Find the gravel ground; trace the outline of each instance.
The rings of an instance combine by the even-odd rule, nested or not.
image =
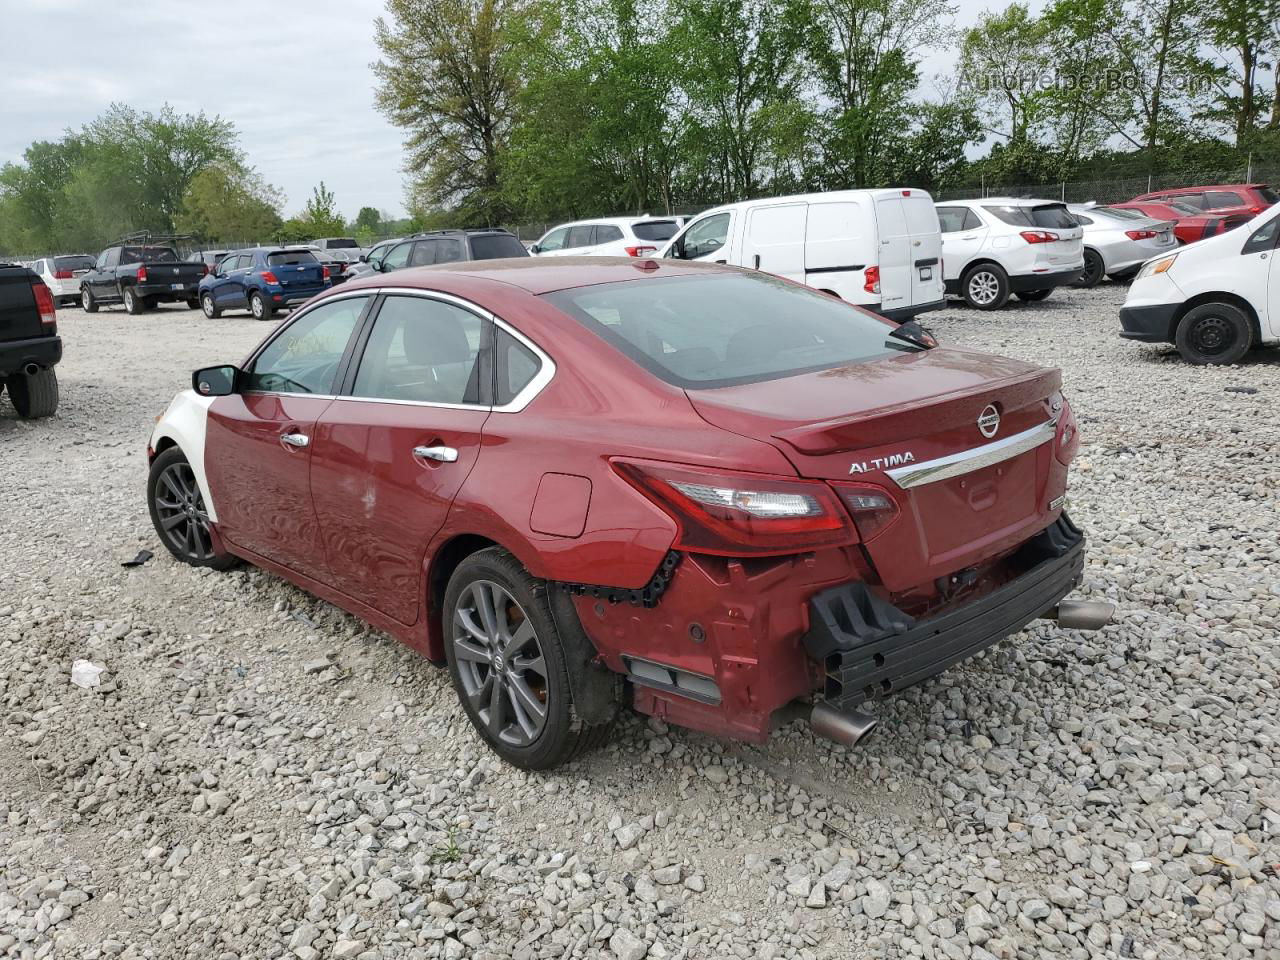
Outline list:
[[[1086,444],[1072,474],[1072,514],[1092,538],[1085,595],[1117,602],[1119,622],[1093,635],[1036,625],[981,657],[882,706],[879,732],[856,751],[816,740],[795,724],[761,747],[733,744],[625,716],[610,746],[554,775],[525,775],[498,762],[470,731],[444,673],[358,621],[265,573],[201,573],[173,562],[154,538],[142,499],[150,423],[197,365],[241,358],[266,329],[243,316],[211,321],[177,306],[137,317],[61,310],[63,407],[54,421],[20,423],[5,402],[0,424],[0,957],[233,959],[434,957],[801,958],[1280,957],[1280,645],[1280,551],[1278,535],[1280,352],[1258,353],[1236,369],[1192,369],[1167,348],[1126,344],[1114,336],[1124,288],[1109,284],[988,315],[954,308],[927,320],[943,339],[1061,366]],[[106,667],[97,689],[70,685],[71,662],[84,657]],[[157,557],[139,568],[120,566],[145,547]]]

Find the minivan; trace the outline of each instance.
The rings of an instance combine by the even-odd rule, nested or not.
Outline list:
[[[694,218],[659,252],[662,257],[730,264],[757,269],[808,285],[871,310],[900,323],[922,312],[944,306],[940,226],[931,196],[921,189],[887,189],[836,191],[740,202],[717,207]]]

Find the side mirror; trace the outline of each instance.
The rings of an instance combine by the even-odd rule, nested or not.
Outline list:
[[[363,254],[358,255],[358,261],[362,263],[367,263],[368,261],[367,255]]]
[[[203,368],[195,371],[192,376],[192,386],[194,391],[202,396],[210,397],[227,396],[234,393],[237,378],[240,372],[234,364]]]
[[[381,259],[377,258],[373,258],[366,261],[375,271],[382,272],[383,267]]]
[[[529,247],[529,253],[535,255],[541,252],[541,248],[539,244],[535,243]]]

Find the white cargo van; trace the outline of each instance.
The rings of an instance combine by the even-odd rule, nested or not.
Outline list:
[[[712,209],[692,219],[658,254],[663,257],[730,264],[757,269],[813,286],[900,322],[922,312],[944,306],[940,227],[933,201],[927,192],[913,188],[839,191],[740,202]]]

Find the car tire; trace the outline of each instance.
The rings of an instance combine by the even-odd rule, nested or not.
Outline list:
[[[259,292],[255,291],[250,294],[249,301],[249,306],[251,314],[256,320],[270,320],[275,310],[271,305]]]
[[[99,306],[91,291],[87,287],[83,287],[81,293],[81,305],[86,313],[95,313],[99,311]]]
[[[205,316],[209,319],[218,319],[221,315],[221,310],[217,306],[210,293],[204,293],[200,299],[200,305]]]
[[[1039,302],[1048,298],[1053,291],[1053,287],[1041,289],[1019,292],[1015,295],[1024,302]]]
[[[53,368],[43,368],[34,374],[13,374],[7,380],[8,390],[11,402],[19,417],[29,419],[48,417],[55,413],[59,402],[59,393],[57,377]]]
[[[201,303],[198,297],[192,297],[186,301],[186,305],[189,310],[194,310],[201,309]]]
[[[995,310],[1004,307],[1010,297],[1010,287],[1007,273],[999,265],[991,263],[982,263],[968,269],[961,280],[961,294],[966,303],[971,307],[982,310]]]
[[[126,312],[132,315],[140,315],[147,308],[142,298],[138,296],[132,287],[125,287],[122,292],[122,300]]]
[[[1105,273],[1105,265],[1100,255],[1095,251],[1086,248],[1084,252],[1084,268],[1078,279],[1073,282],[1072,286],[1083,289],[1089,289],[1097,286],[1101,281]]]
[[[181,449],[174,445],[156,456],[151,466],[147,486],[148,507],[155,530],[165,548],[178,560],[192,566],[224,570],[240,562],[234,555],[217,550],[209,529],[209,523],[201,491],[188,461]]]
[[[611,705],[602,718],[597,711],[596,722],[587,722],[577,707],[569,671],[575,657],[574,643],[590,644],[578,624],[569,624],[555,613],[547,583],[532,576],[509,552],[494,546],[469,555],[459,564],[449,580],[443,607],[445,655],[452,681],[467,716],[483,740],[504,760],[526,770],[544,770],[559,766],[606,741],[617,706]],[[616,684],[616,677],[610,673],[607,683]]]
[[[1243,310],[1233,304],[1214,302],[1198,305],[1187,312],[1179,321],[1175,334],[1175,345],[1185,361],[1195,365],[1228,365],[1238,363],[1253,345],[1252,323]]]

